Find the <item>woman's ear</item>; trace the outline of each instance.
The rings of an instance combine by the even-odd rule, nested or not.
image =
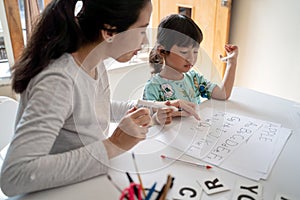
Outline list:
[[[117,28],[115,27],[113,27],[107,24],[104,24],[104,28],[101,31],[101,35],[104,40],[109,43],[112,43],[115,35],[116,34],[115,32]]]

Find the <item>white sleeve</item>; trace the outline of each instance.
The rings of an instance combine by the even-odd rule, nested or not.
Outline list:
[[[111,122],[119,122],[121,118],[125,116],[126,112],[131,108],[137,104],[137,101],[133,100],[131,101],[125,101],[127,102],[119,101],[112,101],[111,104],[111,115],[110,113],[111,118]]]
[[[96,140],[87,145],[68,151],[57,154],[50,154],[51,149],[64,124],[65,120],[72,114],[72,106],[71,102],[73,91],[72,79],[67,76],[60,73],[52,73],[38,79],[32,87],[28,89],[26,100],[22,98],[20,102],[24,104],[24,111],[19,113],[20,117],[16,124],[15,136],[12,141],[2,167],[0,184],[2,191],[8,196],[12,196],[74,183],[88,179],[101,174],[106,173],[108,160],[106,151],[102,141]]]

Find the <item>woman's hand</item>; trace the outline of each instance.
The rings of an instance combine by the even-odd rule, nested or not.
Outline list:
[[[109,158],[114,157],[126,151],[127,151],[133,147],[138,143],[146,138],[146,134],[148,131],[148,126],[150,125],[151,121],[150,113],[149,109],[145,108],[138,108],[134,107],[129,110],[127,114],[121,120],[118,126],[113,133],[112,136],[105,140],[103,142],[106,148]]]

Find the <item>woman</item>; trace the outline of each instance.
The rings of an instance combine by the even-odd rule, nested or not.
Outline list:
[[[105,58],[112,57],[121,62],[125,62],[129,60],[140,50],[140,46],[146,41],[145,28],[149,22],[152,8],[150,0],[132,0],[128,1],[112,0],[85,0],[79,13],[74,17],[74,11],[77,0],[53,0],[44,10],[20,58],[13,67],[13,87],[14,91],[21,94],[19,109],[16,120],[15,135],[11,143],[1,171],[1,189],[6,195],[11,196],[70,184],[82,181],[98,175],[106,173],[109,159],[114,157],[131,148],[145,138],[151,119],[148,109],[135,107],[129,102],[110,102],[110,94],[106,70],[102,62]],[[184,102],[175,101],[167,103],[184,108],[187,114],[197,116],[192,110],[193,105]],[[110,137],[108,137],[109,124],[111,119],[120,120],[119,125]]]

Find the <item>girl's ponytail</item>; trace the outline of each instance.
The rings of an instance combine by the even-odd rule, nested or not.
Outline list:
[[[81,43],[84,38],[74,16],[74,11],[77,0],[53,0],[44,10],[37,23],[28,42],[19,59],[12,68],[12,88],[17,93],[22,93],[28,86],[30,80],[44,69],[52,59],[56,59],[66,52],[71,53],[77,50],[81,44]]]
[[[149,61],[150,65],[152,68],[151,74],[152,74],[161,73],[159,72],[163,69],[162,68],[164,62],[163,57],[156,51],[158,51],[156,47],[154,47],[151,51],[149,55]]]

